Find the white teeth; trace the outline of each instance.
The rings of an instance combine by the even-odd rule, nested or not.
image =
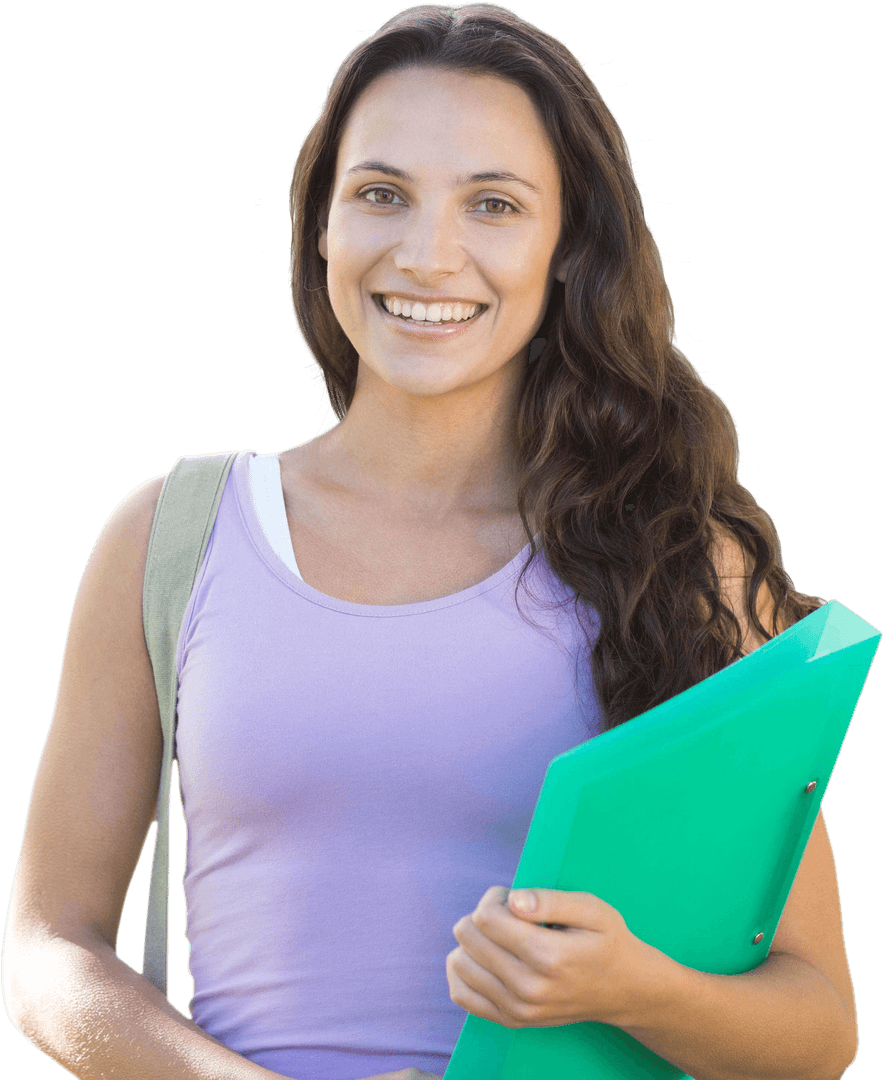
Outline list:
[[[473,316],[481,307],[477,304],[444,304],[435,303],[428,306],[418,302],[402,301],[397,297],[382,296],[382,301],[386,310],[394,315],[412,318],[416,321],[441,322],[463,321]]]

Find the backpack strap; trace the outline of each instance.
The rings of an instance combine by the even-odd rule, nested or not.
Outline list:
[[[143,590],[143,621],[146,642],[152,665],[163,732],[163,755],[158,795],[156,843],[150,885],[144,953],[143,974],[166,995],[169,846],[169,806],[172,760],[176,757],[177,695],[176,649],[185,610],[204,557],[227,479],[237,453],[180,458],[166,477],[155,511],[149,543]]]

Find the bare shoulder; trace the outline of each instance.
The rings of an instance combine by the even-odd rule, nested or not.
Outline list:
[[[726,604],[738,620],[743,636],[743,652],[748,653],[766,643],[766,639],[757,631],[750,617],[748,600],[751,575],[753,567],[751,553],[746,551],[736,534],[721,524],[713,521],[713,542],[710,555],[720,580],[722,602]],[[773,624],[774,598],[767,584],[763,581],[757,594],[756,608],[760,622],[766,631],[773,637],[785,628],[778,624],[775,629]]]
[[[93,550],[93,556],[101,544],[125,541],[134,542],[141,551],[145,565],[148,543],[155,513],[166,478],[166,473],[148,479],[137,485],[128,492],[112,511],[105,524]]]
[[[750,558],[734,532],[719,522],[712,521],[713,540],[710,555],[720,578],[726,578],[750,576],[752,568]]]
[[[4,940],[4,967],[27,952],[26,943],[36,935],[97,934],[114,947],[123,901],[156,808],[162,753],[162,732],[152,670],[143,631],[142,592],[151,527],[165,476],[151,478],[130,491],[111,512],[99,535],[85,567],[74,602],[63,658],[56,705],[34,782]]]

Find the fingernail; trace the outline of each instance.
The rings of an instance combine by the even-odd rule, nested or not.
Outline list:
[[[536,894],[529,890],[525,891],[516,891],[511,894],[513,903],[520,911],[529,912],[535,911],[537,907],[537,899]]]

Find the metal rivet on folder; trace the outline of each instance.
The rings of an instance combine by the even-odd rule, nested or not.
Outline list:
[[[804,792],[808,793],[813,791],[817,785],[817,781],[810,781],[807,785]]]
[[[761,942],[764,936],[763,933],[758,933],[753,940],[753,944],[757,944]]]

